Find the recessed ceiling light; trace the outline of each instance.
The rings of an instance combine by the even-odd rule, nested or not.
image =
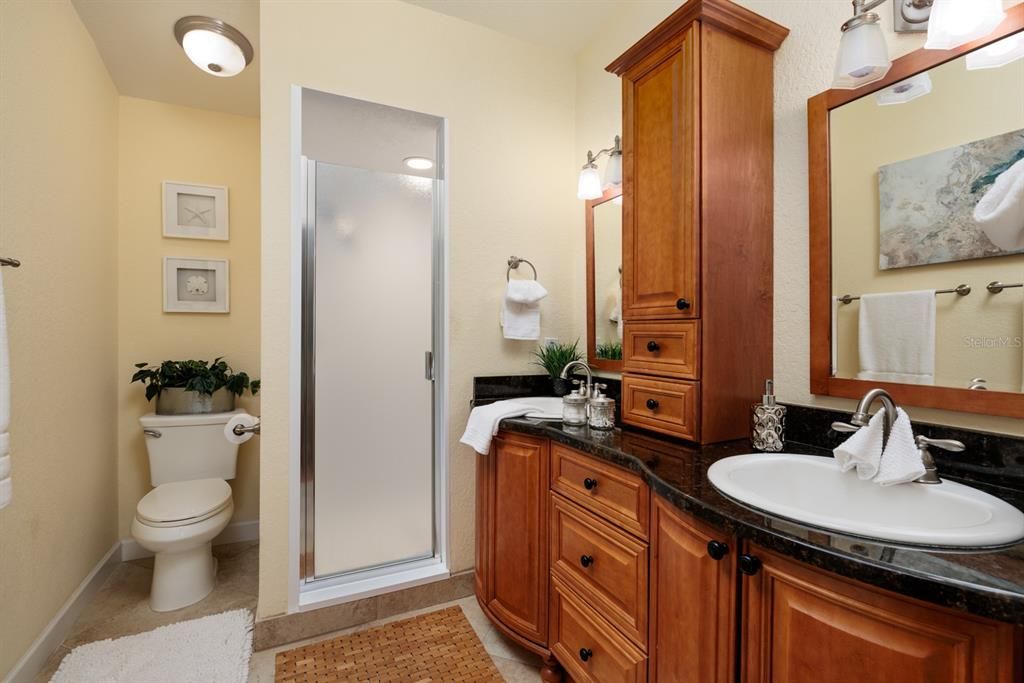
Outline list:
[[[408,167],[415,170],[428,170],[434,167],[434,162],[430,158],[415,156],[404,158],[404,164]]]
[[[237,75],[252,61],[254,53],[252,45],[242,33],[232,26],[220,20],[203,16],[186,16],[175,22],[174,35],[192,63],[208,74],[219,77],[229,77]]]

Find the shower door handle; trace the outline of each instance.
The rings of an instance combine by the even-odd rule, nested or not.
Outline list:
[[[434,372],[433,351],[425,351],[425,378],[429,381],[435,381]]]

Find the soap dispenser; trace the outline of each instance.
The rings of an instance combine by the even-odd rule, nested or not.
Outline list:
[[[762,398],[762,402],[753,406],[753,413],[752,444],[754,449],[767,452],[778,452],[782,450],[784,442],[786,407],[778,404],[773,389],[773,380],[769,379],[765,384],[765,392]]]
[[[615,424],[615,400],[601,393],[608,386],[604,384],[595,384],[593,394],[589,402],[589,425],[591,429],[600,430],[610,430],[614,428]]]

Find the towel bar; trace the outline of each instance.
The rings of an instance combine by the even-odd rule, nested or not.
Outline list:
[[[507,262],[508,266],[506,276],[506,280],[509,281],[511,270],[516,269],[523,263],[528,264],[533,272],[533,279],[537,280],[537,271],[534,265],[529,260],[514,256],[510,256]]]
[[[970,294],[973,288],[966,284],[961,284],[954,288],[941,290],[936,290],[936,294],[946,294],[955,293],[960,296],[966,296]],[[847,294],[837,298],[837,301],[844,304],[849,304],[853,301],[861,299],[861,296],[854,296]],[[992,291],[990,283],[989,287],[989,291]],[[999,283],[991,283],[995,285]]]
[[[987,284],[987,289],[990,293],[995,294],[1001,293],[1004,289],[1024,287],[1024,283],[1013,283],[1009,284],[996,281]]]
[[[18,268],[22,265],[18,259],[4,257],[0,257],[0,266],[9,266],[14,268]]]

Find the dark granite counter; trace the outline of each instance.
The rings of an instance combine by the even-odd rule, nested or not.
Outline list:
[[[747,440],[700,446],[638,431],[618,429],[606,432],[548,422],[519,418],[502,421],[502,428],[552,440],[641,474],[654,492],[680,509],[739,537],[834,573],[929,602],[1010,623],[1024,624],[1024,543],[1001,549],[955,552],[894,546],[809,527],[747,508],[720,494],[707,480],[707,468],[720,458],[754,451]],[[832,453],[827,449],[787,441],[786,452],[828,456]],[[1021,499],[972,480],[971,485],[983,488],[1021,507]]]

